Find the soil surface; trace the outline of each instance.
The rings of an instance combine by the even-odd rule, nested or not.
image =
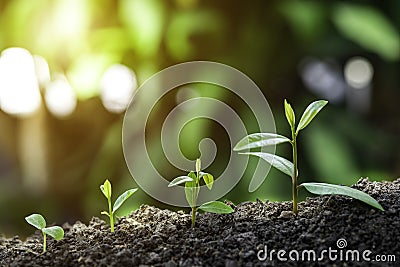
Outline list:
[[[78,222],[73,225],[64,224],[65,236],[61,241],[48,240],[47,253],[42,253],[42,238],[39,232],[23,242],[17,237],[8,239],[0,237],[0,266],[183,266],[400,266],[400,179],[393,182],[371,182],[366,179],[361,179],[352,187],[364,191],[379,201],[384,208],[384,213],[363,203],[345,196],[323,196],[310,198],[300,203],[298,217],[291,214],[291,202],[276,203],[265,201],[242,203],[235,207],[235,213],[224,215],[205,213],[199,214],[196,223],[196,228],[191,229],[191,215],[144,205],[127,217],[122,217],[116,224],[115,233],[110,233],[108,224],[98,218],[93,218],[88,225]],[[285,254],[280,253],[280,260],[277,254],[279,250],[286,250]],[[393,262],[377,262],[381,259],[391,260]],[[316,257],[314,261],[311,250],[315,251]],[[289,258],[296,259],[298,254],[299,260],[294,262]],[[356,261],[358,251],[359,261]]]

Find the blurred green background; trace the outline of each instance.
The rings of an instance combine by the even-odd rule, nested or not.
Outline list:
[[[10,236],[16,234],[23,236],[33,231],[22,218],[33,212],[43,213],[48,221],[60,223],[80,220],[86,222],[106,207],[106,201],[98,187],[107,177],[112,182],[115,196],[128,188],[137,187],[124,162],[121,143],[121,131],[124,111],[135,89],[154,73],[176,63],[195,60],[217,61],[235,67],[249,76],[263,91],[273,111],[278,132],[288,135],[289,131],[283,110],[283,99],[287,98],[299,115],[313,99],[326,99],[331,102],[299,138],[300,181],[322,181],[349,185],[366,176],[373,180],[394,180],[400,173],[400,109],[400,63],[400,1],[310,1],[112,0],[2,0],[0,4],[0,197],[0,233]],[[231,152],[227,134],[213,122],[202,121],[187,125],[180,138],[183,151],[188,158],[195,159],[198,155],[196,140],[206,137],[214,138],[219,150],[216,160],[207,171],[217,175],[222,171]],[[271,170],[265,183],[252,195],[247,192],[249,181],[247,176],[225,197],[235,203],[259,198],[276,201],[290,200],[290,179],[276,170]],[[235,108],[251,132],[258,129],[241,100],[226,94],[213,95],[212,89],[199,85],[173,96],[158,105],[159,114],[165,114],[180,101],[194,95],[214,96]],[[144,203],[165,207],[140,191],[133,196],[119,213],[124,214]],[[151,119],[149,127],[157,137],[164,115]],[[291,159],[290,146],[277,147],[277,153]],[[172,178],[182,172],[167,168],[162,173]],[[153,154],[163,153],[159,144],[155,141],[150,148]],[[251,159],[247,170],[250,174],[258,159]]]

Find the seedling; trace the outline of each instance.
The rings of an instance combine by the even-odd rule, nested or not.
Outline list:
[[[290,104],[285,99],[284,104],[285,114],[288,122],[291,128],[291,139],[281,135],[273,133],[256,133],[248,135],[237,143],[233,150],[238,151],[280,144],[287,142],[292,145],[293,163],[286,159],[269,153],[259,152],[244,152],[240,153],[259,157],[266,161],[274,167],[286,174],[292,177],[292,189],[293,211],[296,215],[298,212],[297,206],[298,200],[298,189],[303,187],[310,192],[314,194],[331,194],[346,195],[364,202],[378,209],[383,210],[382,206],[373,198],[364,192],[345,186],[323,183],[303,183],[297,186],[298,174],[297,141],[296,139],[300,130],[304,129],[312,120],[317,114],[328,102],[324,100],[315,101],[308,106],[304,112],[296,129],[295,122],[295,114]]]
[[[222,214],[232,213],[234,210],[229,206],[219,201],[211,201],[203,204],[197,207],[197,200],[200,189],[200,182],[202,178],[209,191],[211,190],[214,182],[214,178],[210,173],[201,172],[201,163],[200,159],[196,159],[196,171],[189,172],[187,176],[181,176],[177,177],[169,183],[168,187],[176,186],[185,183],[185,193],[186,199],[188,203],[191,208],[192,218],[192,228],[196,227],[195,226],[196,214],[197,208],[207,212]]]
[[[26,217],[25,218],[25,219],[28,223],[41,231],[43,235],[43,253],[46,252],[46,236],[47,234],[54,238],[56,240],[61,240],[64,236],[64,231],[61,227],[57,226],[46,227],[46,222],[43,216],[39,214],[32,214]]]
[[[130,189],[121,194],[114,203],[113,208],[111,205],[111,199],[112,191],[111,184],[108,179],[104,182],[104,184],[100,186],[100,188],[102,192],[107,199],[109,212],[103,211],[100,213],[109,217],[111,229],[111,232],[114,232],[114,214],[121,206],[131,195],[137,191],[137,188],[133,189]]]

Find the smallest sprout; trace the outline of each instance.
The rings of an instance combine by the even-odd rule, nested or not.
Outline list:
[[[47,234],[54,238],[56,240],[61,240],[64,236],[64,231],[61,227],[57,226],[46,227],[46,222],[43,216],[39,214],[32,214],[26,217],[25,218],[25,219],[28,223],[41,231],[43,235],[43,253],[46,252],[46,236]]]
[[[133,189],[130,189],[121,194],[114,203],[113,208],[111,205],[111,201],[112,189],[111,184],[108,179],[104,182],[104,184],[100,186],[100,188],[102,192],[107,199],[108,203],[108,207],[109,211],[108,212],[104,211],[101,212],[102,215],[104,215],[108,216],[110,220],[111,232],[114,232],[114,214],[129,197],[138,190],[137,188]]]

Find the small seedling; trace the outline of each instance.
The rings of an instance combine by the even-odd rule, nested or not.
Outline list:
[[[284,104],[285,114],[288,122],[291,128],[291,139],[281,135],[273,133],[256,133],[248,135],[237,143],[233,150],[238,151],[274,145],[287,142],[292,145],[293,163],[286,159],[269,153],[259,152],[246,152],[240,153],[259,157],[266,161],[273,166],[284,173],[292,177],[292,188],[293,212],[297,214],[297,202],[298,189],[302,187],[314,194],[331,194],[346,195],[364,202],[378,209],[383,210],[382,206],[373,198],[364,192],[345,186],[336,185],[324,183],[303,183],[297,186],[298,174],[297,143],[297,138],[299,131],[305,128],[317,114],[328,102],[324,100],[315,101],[308,106],[302,116],[296,128],[295,123],[295,114],[290,104],[285,99]]]
[[[47,234],[54,238],[56,240],[61,240],[64,236],[64,231],[61,227],[57,226],[46,227],[46,222],[43,216],[39,214],[32,214],[24,218],[28,223],[41,231],[43,235],[43,252],[46,252],[46,236]]]
[[[130,189],[121,194],[114,203],[113,208],[111,205],[111,199],[112,191],[111,184],[108,179],[104,182],[104,184],[100,186],[100,188],[102,192],[107,199],[109,212],[103,211],[100,213],[109,217],[111,229],[111,232],[114,232],[114,214],[121,206],[131,195],[137,191],[137,188],[133,189]]]
[[[192,218],[192,227],[195,227],[196,213],[197,209],[200,209],[206,212],[210,212],[214,213],[223,214],[232,213],[234,210],[229,206],[222,202],[218,201],[211,201],[203,204],[197,207],[197,200],[200,189],[200,182],[202,178],[209,191],[211,190],[214,182],[214,178],[210,173],[201,172],[201,163],[200,159],[196,159],[196,171],[189,172],[187,176],[180,176],[171,181],[168,187],[176,186],[185,183],[185,193],[186,199],[188,203],[191,208]]]

